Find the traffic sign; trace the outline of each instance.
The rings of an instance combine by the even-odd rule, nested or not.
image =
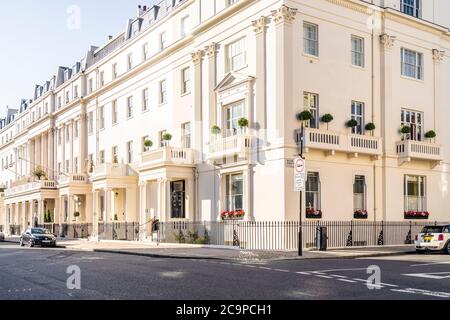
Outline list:
[[[302,157],[298,157],[294,159],[294,176],[295,192],[298,192],[305,191],[305,184],[306,178],[305,180],[306,174],[306,161]]]

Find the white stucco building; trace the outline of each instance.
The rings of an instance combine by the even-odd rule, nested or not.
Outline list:
[[[140,8],[125,30],[100,47],[93,47],[72,67],[59,67],[56,76],[35,87],[32,99],[25,99],[0,124],[0,182],[5,189],[0,225],[29,225],[35,221],[61,223],[129,221],[143,224],[155,217],[162,221],[195,220],[217,221],[224,211],[244,211],[246,220],[275,221],[298,220],[299,196],[294,190],[293,159],[298,153],[299,113],[306,110],[313,116],[306,124],[305,139],[308,179],[303,211],[305,219],[342,220],[360,219],[401,221],[413,218],[427,218],[432,221],[449,221],[450,129],[446,122],[450,117],[450,5],[447,0],[233,0],[164,0],[156,6]],[[331,113],[333,121],[324,124],[322,117]]]

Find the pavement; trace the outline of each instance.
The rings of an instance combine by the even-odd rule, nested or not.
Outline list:
[[[86,251],[150,257],[157,258],[192,259],[229,260],[268,260],[272,261],[283,260],[322,259],[351,259],[369,257],[389,256],[415,253],[414,246],[397,246],[375,247],[366,247],[362,248],[356,247],[324,251],[304,251],[300,258],[297,251],[277,251],[243,250],[238,248],[221,246],[212,246],[185,244],[159,244],[152,242],[103,241],[74,240],[58,239],[57,242],[59,248],[76,251]],[[18,237],[8,237],[7,241],[18,243]]]
[[[445,254],[407,255],[393,255],[381,257],[346,259],[240,260],[161,258],[138,256],[60,248],[22,248],[13,243],[0,243],[0,300],[26,299],[63,300],[181,300],[202,300],[398,300],[450,300],[450,256]],[[78,277],[80,286],[74,289],[66,284],[73,284],[74,275]],[[72,270],[79,270],[75,275]]]

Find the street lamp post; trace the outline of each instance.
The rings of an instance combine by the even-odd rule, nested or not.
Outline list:
[[[302,230],[302,220],[303,195],[303,191],[300,191],[300,198],[299,202],[300,206],[299,207],[299,222],[298,243],[298,256],[302,256],[303,255],[303,251]],[[300,151],[299,156],[303,159],[305,159],[303,149],[304,151],[304,123],[302,120],[301,124],[300,137]]]

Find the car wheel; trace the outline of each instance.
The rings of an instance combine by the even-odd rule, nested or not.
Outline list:
[[[416,253],[419,254],[423,254],[426,252],[423,250],[416,250]]]
[[[447,242],[446,246],[446,250],[445,250],[449,255],[450,253],[450,241],[448,242]]]
[[[20,246],[23,247],[24,245],[22,237],[20,240]]]
[[[31,240],[29,240],[28,246],[29,248],[33,248],[34,246],[34,242]]]

